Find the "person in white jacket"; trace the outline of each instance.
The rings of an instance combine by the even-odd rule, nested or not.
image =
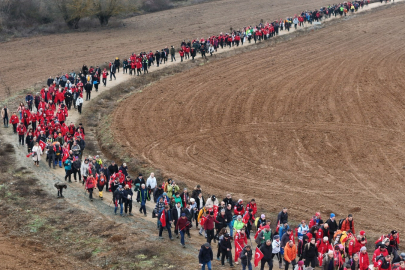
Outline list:
[[[39,166],[39,162],[41,159],[42,151],[42,149],[39,145],[37,141],[32,149],[32,158],[34,162],[35,165],[38,166]]]
[[[150,192],[154,194],[155,196],[155,192],[157,185],[157,181],[155,177],[153,171],[148,178],[146,182],[146,187],[149,188],[150,188]],[[154,197],[154,200],[155,202],[157,198]]]
[[[81,114],[82,106],[83,102],[83,98],[79,96],[76,101],[76,105],[78,109],[79,114]]]
[[[282,269],[282,258],[280,252],[280,246],[281,244],[279,235],[275,235],[272,244],[272,258],[273,260],[274,256],[277,256],[279,263],[279,268]]]
[[[81,170],[81,174],[83,178],[82,186],[83,184],[84,186],[84,184],[87,180],[87,178],[89,174],[89,159],[85,159],[82,164],[81,167],[80,172]]]

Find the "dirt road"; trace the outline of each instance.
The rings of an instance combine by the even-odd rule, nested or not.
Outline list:
[[[0,98],[4,98],[6,86],[10,87],[12,93],[45,81],[48,77],[67,72],[73,69],[78,70],[84,63],[88,65],[98,65],[114,59],[118,56],[122,58],[127,57],[133,52],[137,53],[151,50],[155,51],[171,45],[179,46],[182,40],[206,37],[221,32],[228,32],[230,28],[237,29],[244,26],[258,24],[262,18],[264,21],[278,19],[293,15],[307,9],[312,10],[331,3],[326,0],[313,0],[309,1],[299,0],[278,0],[270,2],[263,0],[254,1],[234,0],[223,0],[139,16],[126,20],[124,28],[94,32],[64,34],[20,39],[0,44],[0,58],[3,63],[0,68]]]
[[[403,94],[405,53],[402,47],[405,31],[402,26],[404,19],[405,5],[399,4],[392,8],[351,19],[286,43],[216,62],[164,80],[125,100],[115,114],[116,139],[122,144],[129,144],[132,151],[155,166],[192,186],[198,183],[221,195],[230,192],[245,199],[255,197],[267,210],[276,211],[287,204],[295,218],[308,218],[317,210],[327,213],[334,212],[340,217],[353,212],[359,227],[378,234],[391,228],[405,229],[400,214],[403,207],[402,192],[394,192],[403,189],[404,131],[403,109],[405,104]],[[143,104],[129,110],[127,104]]]

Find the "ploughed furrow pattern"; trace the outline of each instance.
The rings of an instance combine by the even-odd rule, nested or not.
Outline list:
[[[11,91],[16,91],[55,76],[79,68],[84,64],[90,66],[104,63],[113,60],[117,57],[129,57],[131,53],[136,53],[160,50],[167,46],[174,45],[177,49],[183,40],[190,40],[204,38],[224,32],[229,32],[231,27],[235,29],[240,29],[245,26],[259,24],[261,20],[275,20],[292,16],[304,10],[314,10],[332,3],[327,0],[271,0],[257,0],[253,1],[239,0],[221,0],[192,6],[179,8],[138,16],[124,20],[125,27],[89,32],[79,32],[18,39],[0,44],[0,58],[2,62],[0,69],[0,97],[4,97],[6,93],[5,86],[10,87]]]
[[[405,18],[405,4],[362,16],[310,33],[285,43],[218,61],[163,80],[126,99],[115,112],[113,129],[120,144],[129,144],[131,151],[172,176],[184,181],[190,187],[198,183],[208,191],[223,197],[228,191],[246,200],[256,198],[266,211],[277,211],[284,206],[289,207],[293,217],[307,219],[316,211],[327,213],[334,212],[340,217],[354,211],[357,226],[372,232],[386,231],[392,227],[405,230],[405,218],[401,214],[405,206],[404,194],[405,125],[405,53],[404,44],[405,30],[402,23]]]

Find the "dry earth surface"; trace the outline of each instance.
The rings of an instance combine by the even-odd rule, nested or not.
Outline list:
[[[259,200],[259,205],[274,212],[285,206],[289,207],[292,215],[295,219],[308,218],[316,209],[326,213],[335,212],[339,218],[352,212],[355,216],[358,227],[376,234],[396,228],[404,231],[404,219],[401,214],[403,207],[403,180],[405,100],[403,96],[405,53],[403,48],[404,34],[405,5],[399,4],[394,7],[360,16],[282,44],[208,64],[161,81],[123,101],[114,114],[113,129],[120,144],[129,145],[132,153],[139,153],[139,157],[192,186],[197,183],[220,195],[230,192],[246,200],[253,197]]]
[[[0,68],[0,97],[4,98],[6,94],[6,87],[10,87],[12,93],[45,81],[48,77],[78,69],[84,64],[91,65],[98,65],[112,60],[116,57],[128,57],[131,53],[151,50],[155,51],[171,45],[179,46],[182,40],[205,37],[221,32],[227,32],[231,27],[237,29],[247,25],[260,23],[261,18],[265,21],[278,19],[293,15],[306,9],[314,9],[332,3],[326,0],[284,0],[286,1],[276,0],[270,3],[265,0],[250,1],[238,0],[224,0],[159,12],[130,18],[125,21],[126,27],[114,30],[109,30],[92,33],[74,33],[19,39],[10,42],[0,43],[0,58],[3,64]]]

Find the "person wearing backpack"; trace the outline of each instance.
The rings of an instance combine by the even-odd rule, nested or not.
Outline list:
[[[308,267],[311,263],[311,267],[314,268],[315,268],[316,264],[316,260],[318,255],[318,251],[315,242],[315,238],[312,238],[309,243],[306,243],[304,247],[303,254],[304,261],[305,267]]]
[[[328,223],[329,229],[329,236],[330,243],[332,240],[334,235],[338,229],[338,225],[335,219],[335,214],[331,212],[330,217],[326,222],[327,225]]]
[[[388,251],[385,244],[380,244],[379,246],[374,252],[372,260],[374,267],[377,268],[378,266],[378,260],[383,257],[389,255]]]
[[[302,240],[304,235],[306,235],[307,234],[309,230],[309,226],[306,224],[305,220],[302,220],[300,225],[298,229],[298,240]]]
[[[377,264],[378,270],[391,270],[391,264],[390,259],[391,261],[391,257],[388,253],[388,255],[378,257]]]
[[[339,229],[343,231],[348,231],[350,230],[354,235],[355,233],[354,222],[352,214],[349,214],[347,218],[342,221],[341,219],[339,222]]]
[[[248,245],[244,247],[240,253],[240,255],[239,255],[241,260],[242,270],[245,270],[246,268],[246,267],[250,270],[252,270],[252,266],[251,262],[252,258],[252,250],[250,245]]]
[[[106,183],[107,183],[107,179],[106,176],[105,176],[103,171],[100,171],[100,175],[97,178],[97,187],[99,190],[99,197],[102,201],[103,199],[103,189]],[[79,175],[80,177],[80,174]]]
[[[261,230],[256,239],[255,240],[255,241],[258,246],[259,247],[264,244],[267,240],[272,239],[272,232],[269,225],[265,225],[263,230]]]

